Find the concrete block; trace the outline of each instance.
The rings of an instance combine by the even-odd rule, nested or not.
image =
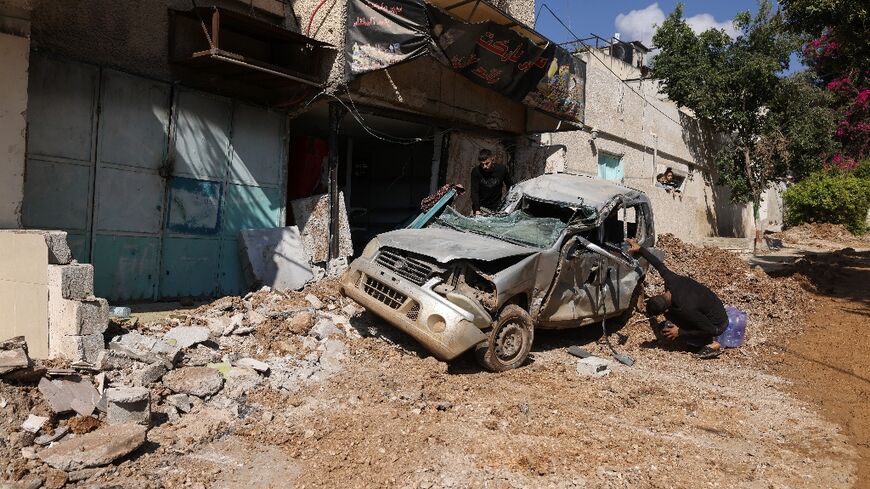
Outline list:
[[[105,344],[102,332],[86,335],[71,335],[55,334],[50,331],[49,346],[49,353],[51,358],[61,358],[73,361],[85,361],[91,363],[96,363],[100,353],[105,349]]]
[[[93,296],[94,278],[94,270],[92,265],[88,264],[83,264],[74,263],[66,265],[48,265],[49,295],[58,294],[62,299],[83,300]]]
[[[120,387],[107,389],[105,394],[107,402],[107,419],[109,424],[113,425],[129,423],[134,423],[144,425],[150,424],[150,390],[144,387]]]
[[[109,310],[108,303],[105,299],[92,297],[87,300],[82,301],[66,299],[54,296],[49,292],[49,328],[50,336],[90,335],[104,333],[108,326]]]
[[[603,358],[593,356],[577,360],[577,373],[583,376],[598,377],[602,377],[610,374],[613,363],[611,361]]]
[[[133,374],[134,384],[138,386],[147,386],[159,380],[167,371],[165,364],[161,362],[154,362],[141,369],[134,372]]]

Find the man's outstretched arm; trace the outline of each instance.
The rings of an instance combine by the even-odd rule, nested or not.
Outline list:
[[[670,271],[659,258],[654,255],[645,247],[639,244],[635,238],[628,238],[625,240],[629,245],[629,252],[633,254],[638,254],[647,260],[659,273],[666,282],[678,275],[671,271]]]

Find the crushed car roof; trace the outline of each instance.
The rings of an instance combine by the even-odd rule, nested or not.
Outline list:
[[[642,192],[610,181],[599,179],[588,176],[559,173],[560,174],[546,174],[518,183],[515,187],[531,199],[563,203],[571,207],[583,205],[600,210],[615,197],[622,195],[629,204],[646,198]]]

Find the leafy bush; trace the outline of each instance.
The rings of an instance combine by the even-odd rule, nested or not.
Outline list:
[[[835,170],[825,170],[816,172],[786,190],[782,196],[785,207],[785,225],[792,226],[807,222],[824,222],[844,225],[854,234],[862,234],[867,230],[866,221],[867,214],[870,209],[870,161],[864,161],[854,172],[846,172]]]

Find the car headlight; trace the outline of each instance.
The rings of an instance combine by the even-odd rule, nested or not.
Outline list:
[[[374,238],[367,244],[363,251],[361,256],[364,258],[372,258],[380,248],[380,244],[377,238]]]

